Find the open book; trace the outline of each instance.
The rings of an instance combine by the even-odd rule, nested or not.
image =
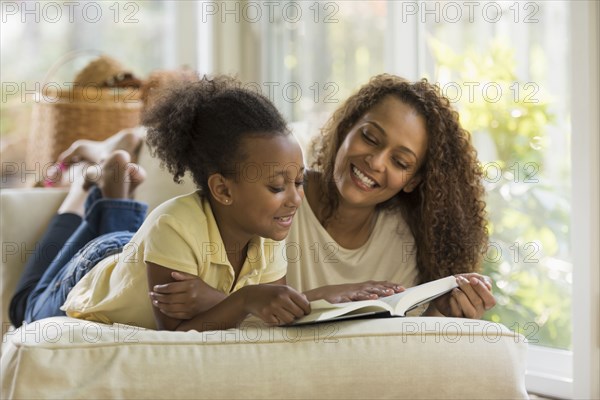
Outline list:
[[[383,317],[390,316],[405,316],[406,312],[411,310],[434,299],[443,295],[458,286],[454,276],[449,276],[444,278],[429,282],[407,289],[403,292],[373,300],[369,300],[332,304],[325,300],[319,300],[311,302],[311,313],[293,322],[291,325],[297,325],[362,317],[371,315]]]

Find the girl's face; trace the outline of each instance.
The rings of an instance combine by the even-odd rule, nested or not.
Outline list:
[[[277,240],[282,240],[287,236],[295,214],[304,196],[303,186],[304,172],[304,165],[301,147],[292,135],[267,138],[254,138],[246,140],[244,144],[244,151],[248,156],[246,160],[236,168],[237,179],[230,184],[231,198],[232,202],[229,210],[238,226],[236,228],[250,235],[256,235]]]
[[[409,106],[393,96],[387,96],[367,112],[351,129],[337,152],[334,168],[334,179],[341,198],[341,203],[356,206],[374,206],[390,199],[402,190],[410,192],[417,186],[420,180],[416,173],[423,162],[426,154],[427,144],[426,124],[424,118]]]

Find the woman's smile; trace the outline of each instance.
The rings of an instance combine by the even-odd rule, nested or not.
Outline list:
[[[371,191],[381,186],[376,182],[376,180],[353,164],[351,162],[350,167],[350,172],[352,180],[356,185],[358,187],[363,190],[367,191]]]

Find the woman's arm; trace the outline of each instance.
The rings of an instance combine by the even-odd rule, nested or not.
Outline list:
[[[354,301],[375,299],[399,293],[405,290],[403,286],[393,283],[385,281],[369,281],[365,282],[325,286],[309,290],[304,292],[309,301],[324,299],[331,303],[337,303]]]
[[[465,318],[478,319],[482,318],[483,314],[494,306],[496,302],[491,290],[492,287],[490,278],[476,273],[469,273],[456,275],[459,287],[454,289],[449,293],[431,302],[428,308],[423,314],[425,316],[441,316]]]
[[[267,323],[277,325],[290,323],[295,319],[310,312],[310,307],[305,296],[287,286],[266,284],[247,286],[222,299],[215,304],[210,304],[218,299],[213,293],[200,285],[197,286],[196,294],[197,298],[205,300],[206,309],[189,319],[180,319],[168,315],[159,308],[157,302],[153,299],[153,309],[158,329],[187,331],[192,330],[200,331],[233,328],[251,313]],[[172,270],[153,263],[147,263],[147,268],[149,287],[154,288],[174,281]],[[203,285],[207,285],[199,280]]]

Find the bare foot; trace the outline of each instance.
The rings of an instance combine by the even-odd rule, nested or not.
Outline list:
[[[131,162],[136,162],[139,151],[143,143],[143,135],[137,128],[132,128],[123,130],[103,141],[81,140],[75,141],[67,150],[60,154],[56,163],[51,165],[45,172],[43,181],[39,182],[36,186],[53,187],[68,187],[73,183],[71,167],[75,164],[82,163],[88,164],[89,163],[96,164],[98,168],[102,162],[115,150],[123,150],[129,153],[131,158]]]
[[[88,188],[84,187],[85,183],[85,174],[91,165],[88,163],[77,163],[71,165],[68,169],[62,172],[61,183],[65,187],[69,186],[70,189],[58,210],[58,214],[67,213],[71,213],[83,216],[84,212],[84,206],[88,193]]]
[[[116,150],[111,153],[101,165],[88,168],[86,172],[86,180],[83,188],[87,189],[93,185],[98,185],[104,197],[118,199],[132,198],[135,190],[145,179],[146,174],[142,167],[131,162],[131,156],[127,151],[121,150]]]
[[[128,197],[133,199],[134,193],[136,189],[145,179],[147,175],[145,170],[138,164],[131,163],[127,165],[128,171],[128,176],[130,183]]]
[[[131,157],[131,162],[136,162],[138,153],[144,140],[138,128],[130,128],[121,131],[103,141],[81,140],[75,141],[69,148],[59,155],[58,159],[58,163],[69,164],[81,161],[86,161],[99,164],[103,162],[114,150],[123,150],[129,153]]]

